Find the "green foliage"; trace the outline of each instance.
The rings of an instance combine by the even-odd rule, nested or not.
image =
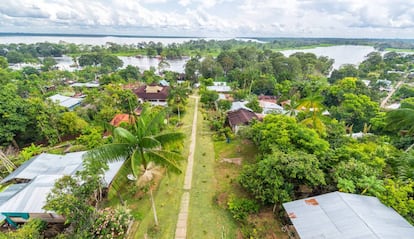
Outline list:
[[[20,151],[19,157],[21,157],[23,161],[23,162],[28,160],[34,156],[39,154],[42,153],[42,146],[40,145],[37,146],[32,143],[31,145],[24,148]]]
[[[287,153],[295,150],[300,150],[317,156],[321,156],[325,154],[329,147],[329,143],[319,137],[319,135],[312,129],[307,128],[307,127],[296,122],[295,118],[283,115],[266,115],[262,122],[255,122],[252,127],[253,131],[253,140],[262,153],[269,153],[273,149],[277,149]]]
[[[0,56],[0,67],[1,69],[5,69],[8,68],[8,63],[7,58]]]
[[[320,162],[314,155],[306,153],[302,151],[297,151],[286,153],[276,150],[264,157],[264,159],[255,164],[244,168],[240,178],[241,185],[251,192],[258,199],[265,203],[281,203],[290,200],[293,195],[293,190],[301,185],[306,185],[311,188],[326,184],[323,171],[320,168]]]
[[[61,116],[59,122],[59,130],[62,134],[67,135],[76,135],[81,133],[83,129],[87,127],[88,123],[83,119],[78,116],[75,112],[63,112]]]
[[[385,179],[385,192],[378,197],[384,204],[393,208],[401,215],[405,217],[409,222],[414,223],[414,181],[403,182],[399,180]]]
[[[201,94],[200,102],[203,103],[206,108],[214,108],[216,100],[219,98],[218,93],[214,91],[205,90],[200,92]]]
[[[10,83],[5,85],[0,85],[0,141],[0,145],[6,145],[10,143],[15,139],[16,135],[23,133],[25,131],[28,124],[29,118],[26,112],[27,108],[27,104],[17,93],[17,85]]]
[[[251,99],[246,105],[246,107],[250,108],[252,110],[257,113],[261,113],[263,110],[263,108],[261,107],[259,102],[257,98],[255,97]]]
[[[353,125],[354,132],[358,132],[363,130],[364,124],[368,124],[372,118],[374,118],[379,111],[379,107],[378,103],[372,101],[368,96],[364,95],[357,95],[350,93],[351,94],[346,93],[348,94],[344,94],[344,99],[338,107],[332,107],[330,111],[332,116],[339,120],[344,121],[346,125]]]
[[[102,145],[105,142],[102,136],[103,132],[103,128],[94,126],[90,126],[83,129],[81,134],[76,140],[77,143],[84,146],[88,149],[92,149]]]
[[[0,238],[3,239],[38,239],[43,238],[42,233],[46,228],[46,222],[45,222],[40,219],[31,219],[26,223],[22,226],[22,227],[15,231],[7,233],[0,233]]]
[[[232,195],[232,197],[231,195],[227,204],[229,209],[233,216],[233,218],[240,222],[245,222],[246,219],[249,214],[254,213],[258,213],[259,209],[259,205],[254,201],[246,198],[237,198],[236,196]]]
[[[392,130],[406,130],[410,133],[414,132],[414,126],[413,122],[414,118],[414,105],[410,104],[402,104],[401,108],[387,112],[386,119],[387,127]]]
[[[221,99],[217,101],[217,105],[220,110],[224,111],[228,111],[231,107],[232,103],[228,100],[225,100]]]

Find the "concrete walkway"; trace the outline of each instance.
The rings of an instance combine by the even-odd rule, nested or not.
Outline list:
[[[182,196],[179,215],[178,214],[178,218],[175,235],[175,239],[186,239],[187,233],[187,226],[188,212],[190,200],[190,192],[192,181],[193,170],[194,158],[194,154],[196,143],[197,118],[198,110],[198,97],[191,96],[191,98],[195,98],[195,105],[193,122],[190,147],[188,159],[186,172],[185,176],[183,189],[185,190]]]

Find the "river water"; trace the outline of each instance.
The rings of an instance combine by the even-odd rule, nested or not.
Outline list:
[[[0,44],[19,43],[27,43],[25,44],[40,42],[62,43],[63,42],[79,44],[104,45],[109,42],[113,42],[119,44],[136,44],[140,42],[159,42],[165,45],[173,43],[182,43],[186,41],[195,40],[200,38],[161,37],[126,37],[104,36],[97,37],[67,36],[0,36]],[[364,60],[366,55],[371,52],[375,51],[373,47],[369,46],[341,45],[340,46],[318,47],[310,49],[290,50],[281,51],[286,57],[296,52],[308,52],[316,54],[318,56],[326,56],[335,60],[333,67],[335,70],[344,64],[352,64],[357,65]],[[128,65],[137,66],[141,70],[147,70],[151,67],[158,69],[158,65],[161,59],[142,56],[144,57],[119,57],[123,62],[125,67]],[[184,68],[186,61],[190,58],[182,58],[184,59],[168,60],[169,66],[165,69],[178,72],[184,72]],[[58,67],[63,70],[67,70],[72,71],[78,69],[71,67],[73,64],[72,57],[64,56],[56,59],[58,63]],[[213,39],[216,40],[225,40],[227,39],[215,38],[203,38],[207,40]]]

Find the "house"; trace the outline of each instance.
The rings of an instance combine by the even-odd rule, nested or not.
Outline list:
[[[116,114],[112,120],[110,122],[111,125],[115,127],[119,127],[121,124],[122,123],[132,124],[134,121],[133,117],[132,117],[128,114]]]
[[[207,86],[207,90],[219,92],[217,93],[227,93],[232,91],[230,86],[229,85],[228,87],[226,82],[213,82],[213,86]]]
[[[232,102],[232,103],[231,107],[229,111],[235,111],[242,108],[247,110],[252,111],[252,110],[245,105],[249,103],[248,101],[236,101]]]
[[[363,137],[372,135],[371,133],[357,132],[358,133],[353,133],[349,134],[349,136],[355,139],[358,139],[363,138]]]
[[[413,238],[414,234],[414,227],[411,225],[393,209],[382,204],[376,197],[338,192],[333,192],[326,194],[285,203],[283,205],[297,233],[301,239],[328,238],[347,239],[356,238],[373,239],[382,238],[386,239],[390,238],[407,239]]]
[[[262,114],[267,115],[265,114],[277,113],[284,114],[285,112],[285,111],[282,106],[279,105],[275,103],[267,101],[268,100],[259,100],[259,104],[262,109],[263,109]]]
[[[47,222],[62,223],[66,220],[62,215],[58,215],[51,211],[47,211],[43,208],[46,202],[47,195],[51,192],[56,181],[65,175],[73,175],[78,171],[83,170],[83,161],[82,157],[85,151],[81,152],[69,153],[65,155],[59,155],[44,153],[34,157],[27,161],[4,179],[0,181],[3,186],[8,185],[6,189],[0,193],[0,213],[5,220],[11,225],[15,226],[19,223],[23,223],[32,218],[39,218]],[[107,164],[110,168],[103,174],[103,182],[106,187],[109,187],[112,181],[124,162],[122,161]]]
[[[392,89],[392,82],[390,80],[382,79],[378,79],[376,82],[376,84],[380,86],[380,91],[385,91],[389,92],[392,91],[393,87]]]
[[[155,84],[151,84],[153,85],[145,85],[141,86],[138,88],[133,90],[133,91],[137,96],[140,102],[150,102],[151,104],[157,106],[155,105],[167,106],[167,102],[169,91],[170,86],[163,86]]]
[[[387,106],[385,106],[385,109],[390,110],[395,110],[400,108],[401,106],[401,104],[399,103],[394,103],[392,104],[391,104]]]
[[[73,109],[81,104],[82,100],[82,98],[69,97],[58,94],[56,94],[47,98],[63,107],[70,109],[68,110],[73,110]]]
[[[87,83],[73,83],[69,85],[72,87],[80,87],[93,88],[97,88],[101,85],[98,83],[94,82],[91,82]]]
[[[256,114],[252,111],[248,109],[244,108],[239,108],[239,109],[227,112],[227,121],[228,125],[232,128],[233,132],[237,133],[241,126],[247,125],[249,123],[253,120],[258,118]]]

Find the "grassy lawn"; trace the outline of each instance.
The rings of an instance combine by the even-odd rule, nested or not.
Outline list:
[[[203,120],[200,112],[198,116],[196,151],[194,162],[192,188],[190,194],[190,203],[187,234],[187,238],[209,239],[212,238],[236,238],[237,229],[237,225],[228,211],[220,207],[217,202],[218,189],[222,176],[216,170],[216,163],[214,149],[210,131],[207,126],[207,122]]]
[[[186,166],[186,161],[181,163],[182,174],[175,174],[163,175],[159,181],[158,186],[154,191],[154,195],[159,223],[159,227],[155,227],[154,219],[149,195],[141,192],[134,192],[133,188],[135,187],[133,183],[129,183],[124,180],[127,177],[120,172],[115,182],[120,189],[119,191],[122,198],[132,210],[132,214],[137,218],[131,228],[128,238],[169,239],[174,238],[180,203],[183,190],[184,173]],[[191,130],[194,108],[194,99],[189,99],[187,110],[182,119],[183,124],[180,129],[186,136],[183,150],[183,154],[186,160],[189,149]],[[110,201],[107,204],[114,205],[120,205],[120,200],[116,193],[113,189],[109,194]]]
[[[238,139],[237,138],[229,143],[222,141],[218,141],[214,142],[214,146],[216,158],[216,163],[215,170],[217,175],[221,175],[221,179],[218,184],[217,187],[218,196],[217,197],[219,205],[223,208],[227,206],[227,202],[230,196],[233,196],[237,198],[249,198],[248,194],[241,187],[237,181],[238,176],[244,165],[254,163],[257,151],[256,148],[251,141]],[[254,226],[256,231],[253,234],[254,238],[269,238],[287,239],[288,235],[281,231],[281,225],[279,221],[275,219],[272,212],[272,208],[267,207],[262,209],[258,214],[250,215],[248,219],[249,224]],[[240,226],[245,230],[247,226]],[[241,237],[239,234],[237,238]]]

